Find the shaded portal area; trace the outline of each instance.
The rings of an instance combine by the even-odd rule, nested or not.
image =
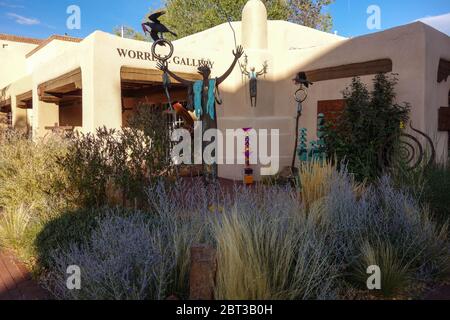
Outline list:
[[[0,101],[0,128],[8,128],[12,127],[13,123],[12,122],[12,115],[11,98]]]
[[[80,67],[75,70],[45,83],[41,84],[38,88],[38,93],[40,102],[48,104],[42,108],[48,109],[48,112],[56,106],[57,110],[53,117],[48,117],[50,122],[51,118],[54,119],[54,123],[49,123],[45,129],[50,130],[57,130],[72,131],[83,126],[82,80]]]

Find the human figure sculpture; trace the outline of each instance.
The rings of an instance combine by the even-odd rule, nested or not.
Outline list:
[[[164,62],[158,61],[157,68],[171,76],[175,80],[188,87],[193,87],[196,113],[197,117],[202,122],[203,128],[203,134],[210,129],[217,129],[216,104],[215,93],[217,88],[230,76],[238,61],[244,53],[242,46],[239,46],[233,53],[234,57],[235,57],[233,62],[226,72],[220,77],[215,79],[211,79],[211,69],[209,65],[206,61],[201,63],[198,68],[198,72],[204,79],[196,82],[184,79],[172,72],[168,68],[168,64]],[[203,163],[203,176],[206,183],[214,182],[217,178],[218,171],[217,160],[217,148],[215,148],[216,154],[212,156],[216,158],[215,164],[209,165]],[[208,147],[209,143],[203,141],[202,151],[205,151],[206,147]],[[217,144],[217,140],[213,143]]]
[[[257,68],[253,67],[248,71],[244,69],[243,74],[250,78],[249,79],[250,93],[251,105],[252,107],[256,107],[257,103],[257,85],[258,77],[259,77],[266,74],[268,66],[267,65],[267,61],[264,65],[262,70],[256,73],[256,69]]]

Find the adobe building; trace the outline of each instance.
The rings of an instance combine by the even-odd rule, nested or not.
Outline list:
[[[352,77],[359,76],[369,87],[375,74],[382,72],[398,73],[399,82],[396,89],[398,102],[409,102],[412,107],[411,118],[415,127],[429,134],[436,143],[438,158],[442,161],[448,158],[450,122],[449,104],[450,94],[450,37],[420,22],[415,23],[368,35],[349,39],[284,21],[268,21],[266,9],[260,0],[249,0],[243,11],[242,22],[232,22],[238,44],[242,44],[248,57],[248,65],[259,70],[267,60],[268,73],[259,79],[257,108],[251,107],[248,80],[237,67],[220,88],[224,104],[218,107],[219,129],[235,129],[251,127],[255,129],[280,129],[281,168],[290,165],[294,148],[297,106],[293,95],[298,88],[292,80],[298,72],[305,71],[312,85],[299,125],[308,129],[310,138],[315,138],[318,113],[329,113],[343,108],[342,91],[351,83]],[[151,43],[124,39],[108,33],[96,31],[84,39],[54,36],[44,41],[0,34],[0,106],[2,111],[10,114],[11,126],[30,128],[34,137],[43,137],[56,126],[93,133],[97,127],[119,128],[126,125],[126,120],[137,104],[144,103],[155,106],[167,103],[162,84],[162,76],[151,53]],[[190,80],[200,79],[196,69],[200,60],[211,61],[212,76],[221,76],[232,62],[235,45],[233,33],[228,22],[174,42],[175,51],[169,65],[170,70]],[[218,172],[221,177],[242,180],[242,167],[221,165]],[[187,89],[173,81],[170,91],[173,100],[187,100]]]

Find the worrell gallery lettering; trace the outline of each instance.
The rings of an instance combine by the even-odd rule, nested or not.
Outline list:
[[[147,52],[117,48],[118,53],[120,57],[140,60],[147,61],[151,61],[156,62],[157,60],[152,54],[151,52]],[[168,62],[177,65],[183,65],[187,66],[198,67],[201,61],[202,62],[206,60],[200,59],[190,58],[175,56]],[[212,70],[214,62],[207,60],[207,62]]]

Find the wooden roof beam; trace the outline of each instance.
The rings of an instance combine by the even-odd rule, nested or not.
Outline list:
[[[393,65],[392,60],[388,59],[380,59],[382,60],[365,61],[367,62],[349,64],[325,68],[320,69],[312,70],[306,72],[308,80],[313,82],[317,82],[329,80],[333,80],[347,78],[351,78],[359,76],[372,75],[380,73],[387,73],[393,71]]]
[[[139,83],[143,84],[148,83],[156,83],[160,84],[162,81],[163,72],[159,70],[155,69],[146,69],[126,67],[121,67],[121,76],[122,82],[133,83]],[[188,73],[176,72],[176,74],[183,78],[187,80],[195,81],[198,80],[202,80],[201,74],[194,74]],[[179,82],[172,78],[170,78],[171,82],[175,84],[179,84]]]

